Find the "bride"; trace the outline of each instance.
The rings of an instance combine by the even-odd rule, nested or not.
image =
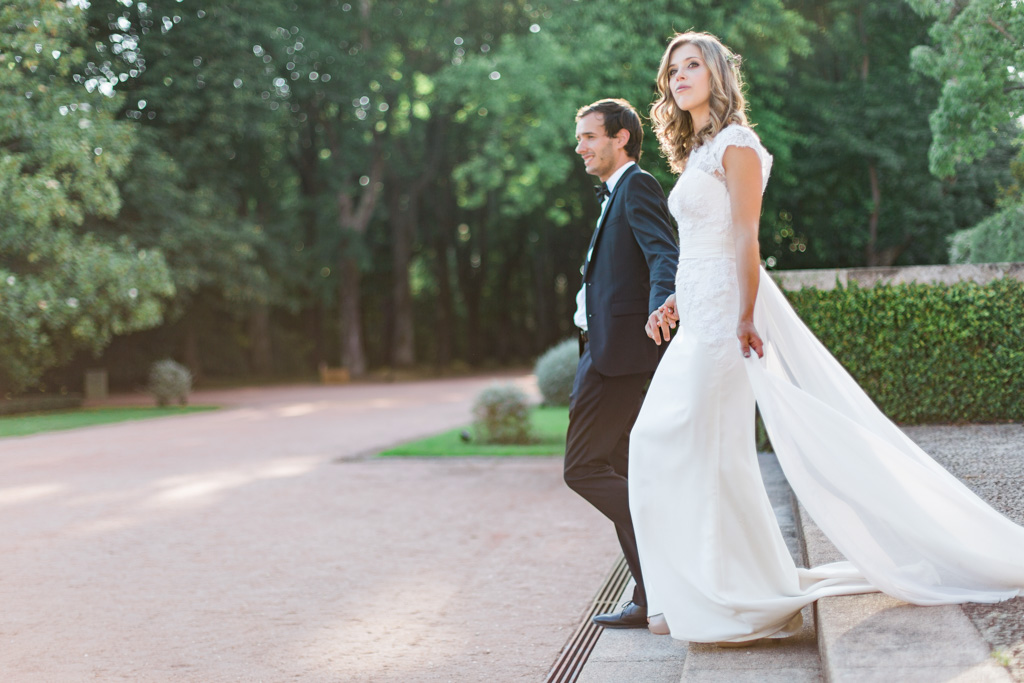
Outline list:
[[[800,608],[820,597],[879,591],[919,605],[1001,601],[1024,593],[1024,529],[1002,517],[929,457],[885,417],[799,319],[760,265],[757,236],[762,194],[773,162],[746,119],[737,57],[709,33],[678,34],[667,47],[656,78],[660,96],[650,111],[661,146],[679,179],[667,200],[680,228],[680,256],[675,292],[651,318],[646,331],[659,345],[677,319],[680,326],[656,372],[631,436],[628,479],[630,507],[648,596],[651,630],[684,640],[728,644],[789,635],[799,629]],[[796,567],[781,535],[758,471],[754,432],[755,399],[786,477],[803,505],[848,561],[807,569]]]

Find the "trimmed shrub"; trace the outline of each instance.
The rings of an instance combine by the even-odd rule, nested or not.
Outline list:
[[[166,359],[153,363],[149,375],[148,390],[155,396],[158,406],[165,406],[173,402],[186,406],[192,383],[192,377],[190,371],[184,366],[170,359]]]
[[[0,400],[0,415],[9,415],[21,413],[54,411],[80,408],[83,403],[83,395],[76,393],[64,395],[25,396],[17,398]]]
[[[524,444],[532,442],[529,402],[525,393],[513,385],[496,385],[484,390],[477,398],[473,408],[476,436],[479,441],[487,443]]]
[[[575,378],[579,357],[579,341],[575,338],[570,338],[548,349],[537,361],[535,367],[535,373],[540,391],[545,405],[568,405]]]
[[[959,231],[953,234],[949,241],[949,255],[951,263],[979,263],[1024,261],[1024,203],[1009,206],[986,218],[974,227]]]
[[[879,285],[868,289],[853,285],[828,291],[807,288],[785,294],[802,319],[888,416],[903,424],[1008,421],[1024,421],[1024,282],[1002,278],[983,285],[967,281],[951,285],[915,284]]]

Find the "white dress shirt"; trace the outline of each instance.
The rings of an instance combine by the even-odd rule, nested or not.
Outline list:
[[[587,321],[585,283],[581,287],[576,297],[577,309],[574,315],[574,324],[583,331],[588,331],[588,326]],[[602,200],[601,211],[597,225],[599,226],[602,220],[610,198],[615,186],[622,175],[630,166],[635,165],[635,161],[630,161],[618,168],[606,181],[608,188],[609,195]],[[592,256],[592,249],[587,252],[586,263],[589,263]]]

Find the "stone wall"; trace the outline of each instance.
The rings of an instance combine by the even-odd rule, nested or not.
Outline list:
[[[781,289],[796,290],[808,287],[831,291],[838,284],[843,286],[855,281],[860,287],[871,287],[876,284],[925,283],[953,284],[959,281],[968,280],[983,284],[1001,278],[1011,278],[1024,282],[1024,262],[1006,263],[889,267],[872,267],[837,269],[820,269],[777,271],[768,271]]]

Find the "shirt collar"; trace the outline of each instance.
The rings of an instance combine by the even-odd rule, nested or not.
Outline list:
[[[605,181],[608,188],[608,192],[611,193],[614,189],[618,181],[627,169],[631,166],[636,165],[635,161],[630,160],[630,161],[620,167]]]

